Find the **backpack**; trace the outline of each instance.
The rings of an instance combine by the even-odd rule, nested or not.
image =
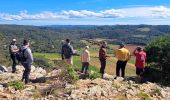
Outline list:
[[[68,45],[64,45],[63,48],[65,58],[70,58],[73,54],[71,47]]]
[[[17,56],[16,56],[18,61],[21,62],[25,62],[26,61],[26,57],[24,55],[25,52],[27,48],[22,50],[20,49],[18,53],[17,51]]]

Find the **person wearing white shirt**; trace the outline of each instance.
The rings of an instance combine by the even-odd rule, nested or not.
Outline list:
[[[81,56],[82,68],[81,73],[84,74],[82,73],[87,74],[88,73],[88,69],[90,61],[90,52],[88,51],[89,47],[90,46],[86,46],[84,51],[82,52]]]

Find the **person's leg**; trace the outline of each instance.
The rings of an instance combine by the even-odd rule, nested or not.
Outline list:
[[[84,61],[83,63],[82,61],[82,68],[81,73],[84,73],[85,65]]]
[[[26,72],[26,70],[24,70],[22,77],[22,81],[24,81]]]
[[[22,64],[24,68],[24,71],[22,77],[22,81],[26,80],[25,79],[26,73],[26,69],[25,68],[28,66],[26,64],[22,63]]]
[[[16,67],[17,61],[15,60],[17,60],[15,55],[11,55],[12,63],[13,61],[12,68],[12,73],[15,73],[16,69]]]
[[[73,65],[73,57],[71,57],[70,60],[70,64]]]
[[[86,62],[85,69],[85,74],[89,73],[88,72],[89,64],[90,63]]]
[[[127,62],[128,61],[122,61],[121,64],[121,75],[124,79],[125,75],[125,70]]]
[[[26,64],[25,71],[25,83],[26,85],[29,81],[29,77],[31,70],[31,64]]]
[[[66,63],[72,65],[73,65],[73,57],[66,59]]]
[[[106,64],[106,60],[102,59],[100,59],[101,66],[100,70],[101,76],[102,79],[103,77]]]
[[[120,77],[120,70],[121,62],[119,61],[117,61],[116,66],[116,75],[115,80],[119,75]]]
[[[144,81],[143,80],[144,68],[140,68],[140,74],[139,75],[140,79],[140,83]]]

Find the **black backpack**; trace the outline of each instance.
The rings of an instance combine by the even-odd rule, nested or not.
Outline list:
[[[17,51],[17,57],[16,55],[18,62],[25,62],[26,60],[26,56],[25,58],[24,54],[27,48],[25,49],[22,50],[21,48],[18,53]]]

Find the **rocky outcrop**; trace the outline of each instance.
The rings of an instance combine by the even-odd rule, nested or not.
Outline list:
[[[170,89],[169,87],[163,88],[160,86],[154,83],[149,83],[151,82],[141,84],[137,84],[134,82],[130,80],[128,81],[124,81],[120,78],[117,79],[112,81],[100,79],[90,80],[80,80],[75,84],[75,88],[76,89],[72,90],[70,97],[74,100],[85,100],[83,99],[90,100],[95,100],[93,99],[102,100],[138,100],[142,99],[153,100],[170,100]]]
[[[0,66],[0,70],[1,74],[3,72],[8,72],[8,70],[5,66],[1,65]]]
[[[62,76],[58,76],[62,73],[62,69],[55,69],[49,72],[41,68],[32,66],[32,69],[30,77],[31,79],[37,81],[24,86],[24,89],[20,90],[16,90],[16,89],[10,86],[6,86],[5,84],[16,80],[21,80],[22,75],[24,68],[21,66],[17,66],[17,72],[14,74],[9,71],[10,72],[3,72],[0,76],[0,100],[10,100],[14,99],[15,100],[36,100],[34,99],[43,100],[142,100],[140,99],[149,100],[170,100],[170,87],[162,87],[158,84],[149,82],[141,84],[137,84],[135,81],[129,80],[130,79],[124,81],[124,79],[120,77],[116,79],[114,79],[114,77],[110,75],[105,74],[105,79],[101,79],[99,78],[92,80],[88,79],[84,80],[78,80],[75,84],[71,84],[64,81],[60,80]]]

